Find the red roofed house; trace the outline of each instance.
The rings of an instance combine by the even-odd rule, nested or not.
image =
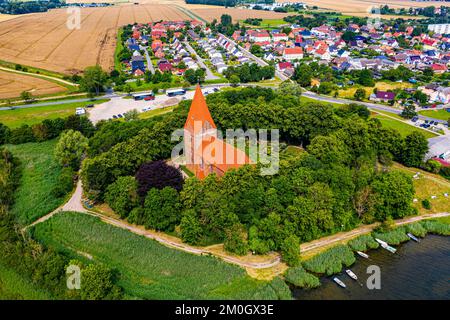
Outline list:
[[[432,70],[436,73],[441,74],[447,71],[447,66],[443,64],[432,64],[431,69],[432,67]]]
[[[285,48],[283,55],[284,59],[289,60],[302,59],[303,57],[303,49],[300,47],[295,47],[293,48]]]
[[[171,71],[173,67],[172,64],[167,62],[168,63],[159,63],[158,67],[161,72]]]
[[[293,68],[292,64],[289,62],[279,62],[277,65],[277,69],[281,71],[285,71],[284,70],[289,68]]]
[[[227,171],[231,169],[236,169],[243,165],[252,163],[244,151],[238,149],[222,140],[217,137],[217,128],[212,118],[201,90],[200,86],[197,86],[195,94],[191,104],[187,119],[184,128],[184,148],[186,159],[186,167],[194,173],[197,178],[202,179],[212,173],[222,176]]]

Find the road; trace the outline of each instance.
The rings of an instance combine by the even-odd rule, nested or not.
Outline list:
[[[208,80],[213,80],[220,79],[219,77],[214,75],[210,69],[208,68],[204,62],[203,58],[201,58],[190,44],[186,41],[184,42],[183,42],[189,52],[197,57],[197,61],[201,68],[205,69],[206,73],[205,79]]]
[[[155,70],[153,65],[149,54],[147,48],[144,48],[144,51],[147,63],[147,67],[149,71],[153,74],[155,74]]]
[[[232,39],[222,34],[218,34],[220,35],[232,43],[238,48],[239,48],[244,55],[250,59],[251,59],[261,66],[268,66],[269,64],[262,59],[257,57],[250,52],[239,45]],[[275,74],[278,78],[282,80],[283,81],[291,79],[285,75],[281,72],[275,69]]]

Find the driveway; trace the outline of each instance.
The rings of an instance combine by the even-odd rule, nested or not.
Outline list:
[[[213,80],[220,79],[219,77],[214,75],[210,69],[208,68],[204,62],[203,57],[202,59],[187,41],[183,43],[184,44],[189,52],[197,57],[197,61],[201,68],[205,69],[206,73],[205,80]]]

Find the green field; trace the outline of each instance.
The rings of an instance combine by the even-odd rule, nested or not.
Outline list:
[[[0,111],[0,122],[11,128],[19,127],[24,124],[31,125],[42,122],[43,120],[48,119],[63,118],[75,114],[75,109],[78,107],[84,107],[90,104],[99,104],[110,100],[106,99],[102,99],[100,100],[71,103],[52,105],[48,106],[24,108],[20,109],[4,110]]]
[[[276,28],[280,26],[281,25],[289,25],[289,23],[288,23],[282,19],[263,19],[260,24],[260,25],[257,26],[245,23],[244,24],[244,20],[240,20],[239,22],[247,27],[252,28]]]
[[[7,145],[7,147],[19,160],[22,173],[17,191],[15,192],[14,203],[10,211],[15,217],[20,224],[25,225],[30,223],[50,212],[62,204],[64,200],[63,198],[55,198],[51,192],[57,183],[61,168],[56,162],[53,155],[53,151],[56,144],[56,140],[53,140],[40,143],[29,143],[18,145]]]
[[[166,247],[157,242],[105,223],[95,217],[80,213],[64,212],[56,215],[47,221],[37,225],[31,231],[34,237],[45,244],[70,255],[90,254],[95,262],[103,262],[120,273],[119,285],[124,288],[126,295],[130,298],[159,299],[224,299],[228,298],[243,299],[259,298],[274,299],[276,295],[266,282],[258,281],[250,278],[243,269],[209,256],[198,256]]]
[[[398,131],[404,137],[409,134],[415,131],[422,132],[420,133],[424,134],[427,139],[432,138],[437,136],[437,134],[427,131],[405,123],[385,116],[380,114],[378,114],[373,116],[373,118],[376,118],[380,120],[384,128],[392,128]]]
[[[450,112],[448,112],[444,109],[440,109],[438,110],[430,110],[420,111],[419,114],[425,116],[429,117],[446,121],[450,119]]]
[[[37,287],[28,280],[24,278],[14,270],[4,266],[0,263],[0,300],[47,300],[53,298],[49,293],[42,289]]]

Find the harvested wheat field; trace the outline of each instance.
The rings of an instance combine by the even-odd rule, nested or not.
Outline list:
[[[65,87],[61,86],[50,81],[34,77],[9,72],[1,71],[0,69],[0,99],[5,99],[14,98],[20,96],[20,92],[26,91],[30,92],[33,96],[37,96],[58,93],[67,90]]]
[[[186,20],[191,18],[173,6],[167,5],[126,5],[97,8],[81,8],[81,29],[69,30],[66,25],[67,14],[65,9],[52,10],[48,12],[28,15],[0,23],[0,60],[8,61],[68,74],[82,71],[85,67],[100,64],[105,70],[111,70],[114,64],[114,52],[116,44],[117,30],[120,26],[135,22],[144,23],[161,20]]]
[[[16,15],[4,14],[0,14],[0,22],[10,20],[15,18],[19,16]]]
[[[230,15],[235,22],[249,18],[274,19],[281,19],[287,16],[292,15],[292,13],[280,13],[268,11],[233,8],[215,7],[216,8],[202,9],[190,9],[190,11],[208,21],[212,21],[214,19],[220,20],[221,15],[226,14]]]
[[[309,6],[316,6],[320,8],[339,12],[350,15],[365,17],[372,7],[378,7],[383,5],[387,5],[391,8],[399,8],[422,7],[433,6],[437,7],[442,6],[450,6],[450,2],[426,1],[422,2],[403,0],[343,0],[339,1],[331,0],[301,0]],[[297,0],[276,0],[279,2],[297,2]],[[388,19],[388,16],[382,16]]]

